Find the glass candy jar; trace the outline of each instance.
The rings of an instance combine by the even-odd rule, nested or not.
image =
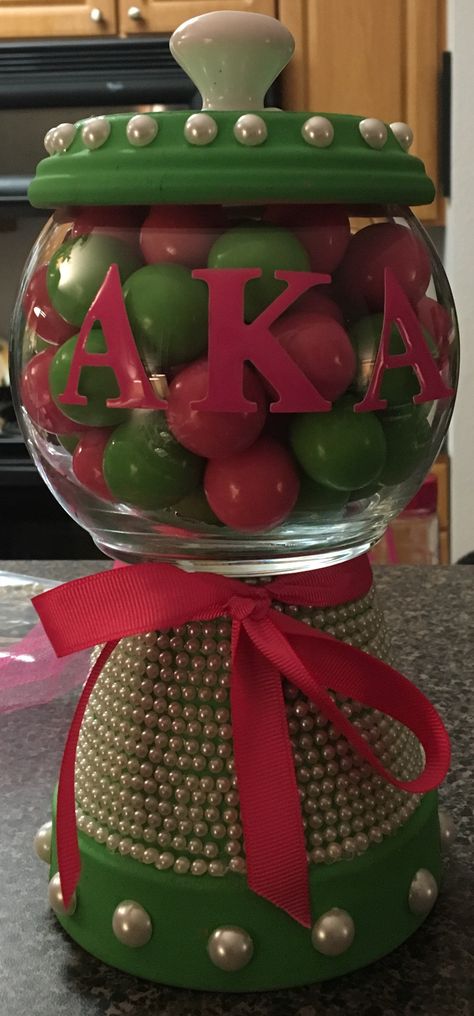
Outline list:
[[[175,37],[174,50],[203,92],[205,113],[167,112],[94,118],[77,125],[63,124],[47,133],[47,152],[29,192],[34,205],[57,207],[28,260],[14,317],[13,353],[20,424],[36,464],[59,501],[107,554],[126,560],[180,561],[191,567],[259,574],[333,563],[369,548],[413,496],[439,451],[451,414],[458,369],[457,329],[450,290],[437,253],[407,205],[429,202],[434,191],[420,161],[407,154],[411,131],[404,125],[338,115],[323,116],[262,109],[262,93],[291,50],[286,31],[275,21],[272,55],[262,58],[264,23],[249,47],[244,36],[251,103],[240,95],[237,67],[226,65],[227,78],[217,96],[212,93],[212,71],[222,59],[230,24],[225,15],[204,65],[200,22]],[[232,52],[243,58],[234,36]]]
[[[435,249],[408,206],[429,203],[435,192],[420,160],[409,155],[410,128],[352,116],[264,109],[263,95],[292,54],[292,37],[279,22],[261,15],[227,12],[194,18],[175,32],[170,47],[201,90],[204,109],[103,116],[54,128],[45,137],[47,153],[29,190],[33,205],[56,208],[26,266],[14,315],[13,361],[19,419],[31,454],[51,491],[105,553],[126,563],[151,562],[252,579],[345,565],[369,549],[416,492],[439,451],[450,419],[458,373],[458,334],[450,288]],[[84,874],[74,901],[64,907],[53,848],[50,899],[65,928],[90,951],[124,969],[168,983],[233,990],[274,987],[330,977],[369,962],[407,937],[433,905],[440,861],[436,798],[389,790],[322,711],[289,683],[284,692],[318,917],[311,933],[248,890],[231,721],[229,617],[188,623],[122,640],[102,672],[84,715],[76,764],[76,800]],[[370,584],[362,583],[344,596],[302,606],[275,593],[276,609],[380,658],[389,652]],[[346,697],[337,700],[400,778],[414,776],[423,764],[422,748],[404,725]],[[365,931],[363,915],[373,884],[383,888]],[[413,903],[400,903],[401,882]]]

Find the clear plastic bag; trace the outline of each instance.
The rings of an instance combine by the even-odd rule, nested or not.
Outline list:
[[[44,704],[83,683],[89,670],[90,658],[89,650],[77,654],[64,660],[57,658],[39,622],[31,601],[33,597],[60,584],[50,580],[0,571],[0,712],[9,712],[15,709]]]

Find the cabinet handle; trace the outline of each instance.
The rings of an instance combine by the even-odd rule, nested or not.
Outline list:
[[[102,11],[99,7],[93,7],[90,11],[90,16],[89,14],[90,19],[93,23],[98,24],[103,23],[105,20],[104,15]]]
[[[137,21],[142,20],[143,16],[141,10],[138,6],[132,6],[128,8],[127,14],[129,18],[133,21]]]

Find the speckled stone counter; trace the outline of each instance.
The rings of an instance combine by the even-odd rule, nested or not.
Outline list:
[[[474,751],[472,739],[474,692],[474,567],[460,566],[449,568],[403,568],[377,569],[377,583],[385,608],[398,666],[428,694],[444,718],[452,739],[453,765],[439,796],[457,824],[457,838],[445,863],[444,883],[439,901],[420,931],[393,953],[372,966],[341,979],[306,988],[255,995],[215,995],[163,988],[135,979],[103,965],[72,943],[61,930],[46,904],[47,870],[33,854],[32,835],[49,815],[50,794],[57,777],[62,748],[72,712],[72,699],[60,699],[46,706],[0,717],[0,1012],[6,1016],[97,1016],[341,1016],[471,1016],[474,1011],[474,880],[472,861],[474,854]],[[11,572],[64,580],[108,567],[107,562],[78,562],[12,561],[0,566]]]

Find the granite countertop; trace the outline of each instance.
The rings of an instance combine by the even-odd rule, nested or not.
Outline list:
[[[46,905],[47,869],[33,854],[31,837],[48,816],[51,790],[56,781],[63,744],[72,713],[71,698],[0,717],[0,869],[2,876],[0,896],[0,1010],[7,1016],[97,1016],[331,1016],[471,1016],[474,1002],[474,961],[473,952],[474,902],[472,862],[474,851],[474,751],[469,727],[473,717],[474,595],[474,567],[457,566],[448,568],[395,567],[375,570],[399,668],[425,691],[443,715],[452,739],[453,753],[452,768],[440,792],[442,802],[456,820],[457,837],[445,864],[444,884],[436,908],[419,931],[391,955],[364,969],[339,979],[304,988],[260,994],[208,994],[156,986],[102,965],[68,939]],[[48,578],[67,579],[102,569],[108,562],[11,561],[0,565],[4,570]]]

